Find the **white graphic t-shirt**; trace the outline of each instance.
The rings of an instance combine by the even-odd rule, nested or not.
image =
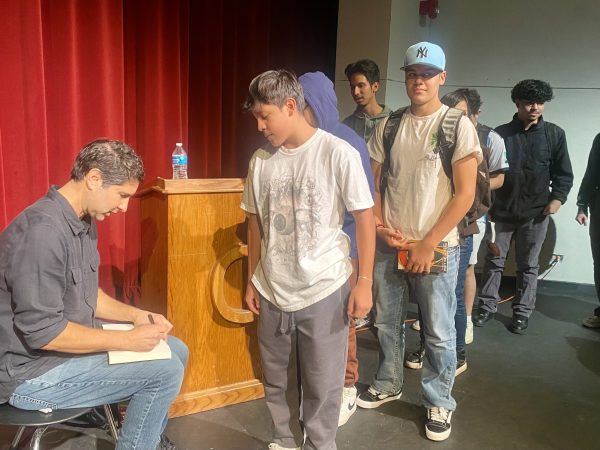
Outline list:
[[[286,312],[296,311],[311,305],[328,296],[344,284],[353,270],[349,259],[350,239],[342,230],[345,210],[351,211],[367,209],[374,205],[358,152],[346,142],[318,128],[314,135],[300,147],[290,150],[283,147],[275,148],[269,145],[256,151],[250,162],[241,205],[242,210],[257,215],[262,229],[261,256],[252,280],[255,287],[265,298]]]
[[[444,105],[432,115],[420,117],[413,115],[408,109],[403,116],[391,150],[389,176],[383,204],[384,223],[387,227],[398,229],[409,239],[421,240],[436,224],[452,197],[451,181],[444,172],[440,155],[436,150],[439,125],[448,107]],[[476,155],[478,163],[481,162],[482,154],[475,127],[467,117],[463,116],[458,127],[452,163],[472,154]],[[382,121],[377,127],[368,144],[370,157],[377,162],[382,164],[384,160],[383,133],[386,121]],[[458,232],[455,226],[444,239],[451,247],[459,244]]]

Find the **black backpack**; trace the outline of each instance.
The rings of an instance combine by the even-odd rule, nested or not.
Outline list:
[[[491,205],[491,194],[490,190],[488,160],[490,151],[485,144],[481,144],[482,149],[486,147],[482,161],[478,167],[476,183],[476,189],[474,202],[466,215],[464,221],[459,222],[459,229],[462,236],[478,233],[478,228],[475,222],[487,212]],[[446,175],[451,181],[453,190],[452,159],[456,145],[456,136],[459,123],[464,112],[455,108],[449,108],[442,119],[438,131],[438,150],[443,168]],[[408,107],[403,107],[393,112],[386,122],[383,133],[384,161],[382,167],[381,184],[380,191],[383,197],[387,184],[389,174],[391,149],[400,125],[401,120]],[[486,144],[490,129],[482,129],[481,141],[484,136]]]

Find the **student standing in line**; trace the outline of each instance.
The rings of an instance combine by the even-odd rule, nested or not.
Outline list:
[[[274,425],[273,441],[268,449],[334,450],[343,388],[348,336],[348,318],[366,315],[372,305],[372,277],[375,231],[372,207],[373,202],[358,152],[343,140],[310,125],[304,117],[305,102],[302,87],[294,74],[285,70],[271,70],[258,75],[250,84],[245,109],[253,113],[257,126],[268,142],[255,152],[251,160],[241,205],[248,217],[249,274],[245,300],[250,310],[259,315],[259,339],[266,400]],[[345,211],[350,211],[355,219],[359,271],[356,284],[352,289],[348,280],[353,272],[350,257],[350,238],[342,231]]]
[[[493,318],[499,301],[499,289],[507,254],[514,234],[517,268],[516,279],[517,287],[515,297],[512,302],[513,315],[508,330],[516,334],[526,334],[530,318],[535,308],[540,251],[546,236],[550,215],[556,214],[565,202],[573,184],[573,174],[567,147],[565,132],[555,124],[544,121],[542,114],[546,103],[553,99],[553,90],[546,81],[527,79],[516,84],[511,91],[511,98],[517,109],[512,121],[495,128],[505,142],[509,167],[503,186],[497,190],[490,214],[495,224],[496,244],[500,252],[498,256],[488,253],[486,258],[479,297],[480,303],[478,313],[473,319],[474,325],[481,327]]]
[[[371,194],[374,195],[374,185],[370,165],[368,149],[363,139],[347,126],[340,123],[336,96],[333,83],[321,72],[311,72],[298,77],[304,92],[305,105],[304,114],[309,124],[316,128],[324,130],[346,141],[359,152],[363,169],[368,181]],[[348,348],[344,386],[338,424],[340,426],[345,424],[356,410],[356,404],[357,390],[355,385],[359,380],[355,320],[349,320]],[[357,281],[357,276],[359,272],[358,259],[358,252],[356,242],[356,225],[352,214],[346,211],[345,216],[343,230],[351,239],[350,257],[353,267],[353,273],[349,280],[352,287]]]
[[[451,416],[457,405],[451,394],[456,366],[456,349],[454,319],[456,308],[455,291],[459,251],[457,226],[473,203],[477,166],[482,157],[474,125],[459,111],[452,111],[439,100],[439,89],[446,79],[444,51],[438,46],[426,41],[411,46],[406,52],[404,68],[407,94],[411,102],[409,107],[395,112],[378,125],[368,144],[376,188],[375,217],[378,237],[388,249],[376,252],[374,287],[377,305],[376,324],[380,346],[379,367],[368,390],[358,395],[358,407],[373,408],[401,397],[403,384],[404,326],[407,302],[410,296],[417,302],[422,312],[426,352],[421,381],[424,407],[428,410],[425,430],[427,438],[438,441],[446,439],[451,433]],[[451,159],[442,141],[439,128],[451,112],[454,118],[455,142]],[[440,273],[430,273],[435,249],[441,242],[447,243],[447,271]],[[398,271],[397,250],[409,249],[409,258],[404,271]],[[400,115],[400,121],[395,133],[390,136],[385,127]],[[451,179],[445,168],[450,165]]]

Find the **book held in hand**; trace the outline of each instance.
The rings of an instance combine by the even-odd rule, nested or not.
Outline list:
[[[171,359],[171,350],[166,341],[160,340],[158,344],[151,350],[146,352],[126,351],[108,351],[109,364],[116,364],[142,361],[166,359]],[[132,324],[126,323],[104,323],[102,326],[104,330],[128,331],[134,328]]]
[[[448,242],[441,242],[434,248],[434,257],[430,269],[430,273],[443,273],[447,272],[448,254]],[[398,250],[398,269],[405,271],[408,263],[410,250]],[[413,243],[417,241],[409,241],[409,243]]]

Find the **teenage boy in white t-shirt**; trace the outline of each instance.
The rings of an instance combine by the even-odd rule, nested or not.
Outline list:
[[[388,250],[375,252],[374,288],[377,305],[376,324],[381,351],[379,367],[368,390],[359,396],[357,403],[359,407],[372,408],[401,397],[403,382],[404,323],[409,295],[417,302],[422,313],[426,353],[422,375],[423,404],[427,408],[426,435],[429,439],[440,441],[450,436],[452,413],[457,404],[451,395],[456,363],[454,315],[456,310],[455,291],[459,253],[459,238],[456,226],[473,204],[477,166],[482,156],[475,128],[468,118],[463,116],[458,123],[455,148],[452,158],[452,181],[444,172],[440,153],[438,130],[448,108],[439,101],[439,87],[445,83],[445,55],[439,46],[424,41],[410,47],[406,52],[404,64],[406,91],[411,101],[410,107],[403,115],[391,147],[386,191],[381,196],[381,179],[386,155],[383,138],[386,121],[379,124],[369,144],[376,190],[374,211],[378,237]],[[443,240],[449,245],[447,271],[443,273],[430,273],[435,248]],[[405,271],[398,271],[396,253],[400,249],[409,249],[409,258]]]
[[[304,96],[302,88],[295,75],[287,70],[270,70],[252,80],[244,108],[252,112],[257,121],[258,130],[269,141],[255,152],[250,162],[241,207],[246,211],[248,220],[249,274],[245,300],[250,310],[259,316],[259,338],[266,400],[274,425],[274,438],[268,449],[336,450],[335,440],[344,379],[349,317],[364,317],[372,306],[372,277],[375,237],[373,202],[358,151],[342,140],[309,124],[303,116]],[[342,230],[345,210],[351,211],[355,220],[360,272],[355,287],[350,291],[348,280],[353,270],[349,257],[350,239]],[[304,426],[304,436],[300,426],[300,416]]]

